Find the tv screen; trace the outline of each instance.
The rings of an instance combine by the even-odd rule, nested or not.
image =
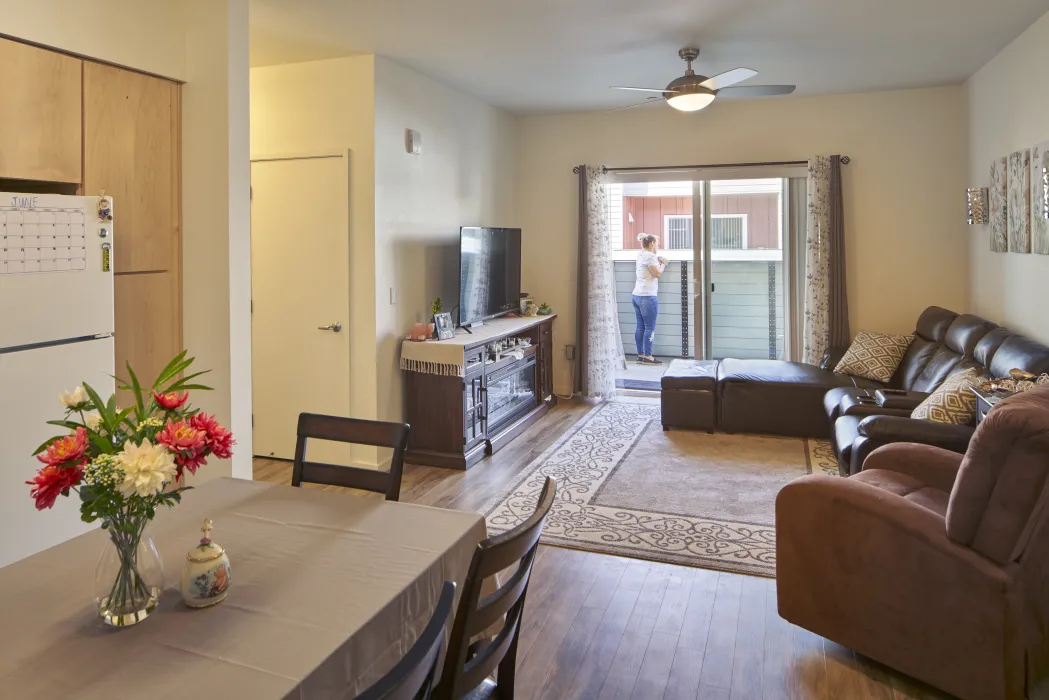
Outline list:
[[[519,310],[519,303],[521,288],[521,229],[464,227],[461,229],[460,252],[460,325],[471,325],[487,319]]]

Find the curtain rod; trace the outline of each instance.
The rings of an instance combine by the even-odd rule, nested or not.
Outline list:
[[[623,172],[682,171],[708,169],[767,166],[794,166],[807,165],[809,161],[778,161],[776,162],[762,162],[694,165],[666,166],[652,166],[611,168],[605,167],[604,172]],[[851,160],[849,156],[842,155],[839,160],[843,164],[848,164]],[[581,166],[574,166],[572,172],[579,174]]]

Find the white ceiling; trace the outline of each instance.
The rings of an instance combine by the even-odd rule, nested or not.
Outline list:
[[[761,75],[743,84],[796,83],[799,94],[872,91],[963,82],[1049,9],[1049,0],[251,0],[251,59],[253,67],[376,52],[492,104],[516,113],[543,113],[609,108],[639,102],[638,95],[607,89],[611,84],[661,87],[685,71],[676,50],[697,44],[702,52],[695,71],[709,76],[740,65],[758,70]]]

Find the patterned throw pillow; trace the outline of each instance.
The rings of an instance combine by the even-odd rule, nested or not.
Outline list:
[[[981,375],[977,369],[971,368],[950,376],[912,412],[911,418],[958,425],[969,425],[975,420],[977,409],[976,396],[970,391],[970,387],[977,386],[987,380],[987,376]]]
[[[835,368],[835,372],[842,373],[886,383],[891,380],[911,343],[914,336],[893,335],[864,331],[860,331],[841,360]]]

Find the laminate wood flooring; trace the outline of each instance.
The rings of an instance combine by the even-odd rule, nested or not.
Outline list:
[[[777,613],[775,580],[541,545],[534,567],[519,641],[516,700],[544,699],[733,700],[943,700],[951,697],[783,620]],[[500,452],[465,472],[405,465],[401,501],[476,511],[592,407],[584,401],[561,404]],[[291,464],[256,457],[254,473],[256,480],[290,484]],[[308,484],[307,488],[341,489]]]

